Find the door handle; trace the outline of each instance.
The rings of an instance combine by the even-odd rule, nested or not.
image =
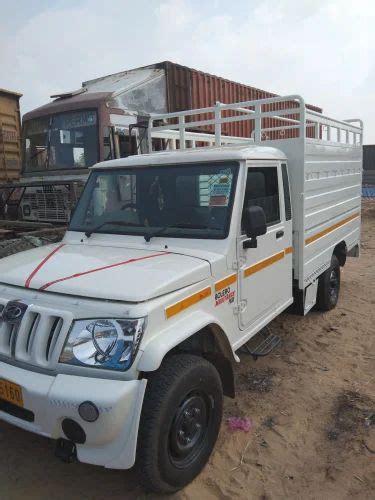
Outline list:
[[[278,231],[276,233],[276,239],[279,239],[283,237],[284,235],[284,231],[282,230]]]

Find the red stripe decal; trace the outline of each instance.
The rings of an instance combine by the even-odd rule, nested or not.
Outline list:
[[[26,280],[25,283],[25,287],[28,288],[30,287],[30,283],[31,281],[38,272],[44,265],[56,252],[62,248],[66,244],[61,244],[48,254],[38,265],[32,272]]]
[[[130,259],[129,260],[97,268],[87,271],[75,274],[49,282],[40,287],[40,290],[44,290],[53,285],[57,283],[61,282],[89,274],[100,271],[132,263],[144,260],[155,257],[169,254],[171,252],[163,252],[159,253],[153,254],[143,257]]]

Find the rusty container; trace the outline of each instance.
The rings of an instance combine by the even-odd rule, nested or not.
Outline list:
[[[375,186],[375,145],[363,145],[363,184],[368,185]]]
[[[22,94],[16,92],[5,90],[0,88],[0,183],[13,181],[19,178],[21,167],[21,132],[20,109],[19,102]]]
[[[166,77],[168,112],[182,111],[189,109],[211,107],[218,101],[225,103],[231,103],[268,98],[278,96],[276,94],[210,74],[171,62],[166,61],[153,66],[165,69]],[[223,124],[223,134],[231,136],[250,137],[253,129],[253,121],[246,121]],[[269,138],[273,139],[289,137],[296,137],[299,132],[296,128],[283,131],[274,131],[268,132]],[[273,118],[266,118],[262,124],[263,128],[281,127],[286,122]],[[276,111],[282,109],[293,108],[296,104],[292,102],[274,104],[272,108],[267,109],[267,111]],[[317,112],[323,112],[318,106],[307,105],[308,108]],[[213,119],[213,114],[200,115],[199,119]],[[234,116],[236,112],[226,111],[223,116]],[[206,126],[205,131],[213,132],[213,126]],[[298,115],[290,114],[288,118],[298,119]]]

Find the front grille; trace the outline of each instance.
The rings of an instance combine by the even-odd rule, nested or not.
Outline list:
[[[67,321],[57,312],[30,303],[20,323],[7,321],[7,302],[0,299],[0,310],[3,308],[0,318],[0,354],[8,358],[37,366],[46,367],[50,365],[55,347],[59,336],[64,326]],[[16,303],[12,301],[12,306]]]
[[[4,412],[21,419],[30,422],[34,422],[35,417],[33,412],[29,410],[19,407],[9,402],[0,399],[0,411]]]
[[[38,191],[24,194],[23,203],[29,205],[32,211],[32,216],[37,218],[39,220],[48,220],[52,221],[65,222],[68,220],[68,216],[70,212],[71,206],[68,193],[64,191],[55,191],[49,192],[44,189]]]

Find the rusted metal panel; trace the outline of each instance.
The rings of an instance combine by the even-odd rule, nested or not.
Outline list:
[[[214,105],[218,101],[225,103],[230,103],[274,97],[276,94],[226,79],[167,61],[154,66],[165,68],[167,79],[167,99],[169,112],[180,111],[189,109],[209,107]],[[250,137],[252,132],[252,121],[247,121],[224,124],[223,129],[223,134],[235,136]],[[263,126],[267,128],[282,126],[285,122],[272,118],[265,118]],[[278,103],[270,111],[286,108],[287,103]],[[296,137],[299,130],[289,130],[285,133],[290,137]],[[274,140],[282,133],[277,131],[268,132]],[[323,109],[308,104],[308,108],[321,113]],[[205,115],[200,115],[200,119],[213,119],[212,113]],[[226,112],[226,116],[232,116],[240,113],[236,112]],[[206,130],[212,132],[213,126],[206,126]],[[288,108],[293,107],[293,103],[288,103]],[[297,118],[297,115],[290,115],[289,118]]]
[[[35,109],[23,115],[23,122],[33,119],[51,115],[57,113],[61,113],[69,111],[73,111],[82,109],[95,108],[104,103],[105,105],[105,99],[111,95],[110,92],[96,92],[94,93],[90,93],[75,95],[70,98],[65,98],[56,99],[49,103]]]
[[[22,94],[2,89],[0,89],[0,183],[18,179],[21,167],[21,129],[19,101]]]

